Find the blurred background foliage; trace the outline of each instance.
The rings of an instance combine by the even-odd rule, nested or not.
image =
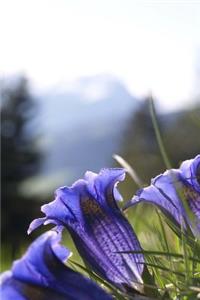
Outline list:
[[[16,81],[11,85],[6,82],[1,82],[1,135],[1,171],[2,215],[2,219],[1,223],[2,227],[2,243],[7,245],[11,250],[13,257],[23,242],[23,236],[31,215],[31,217],[35,216],[37,210],[36,207],[35,199],[24,197],[20,190],[20,186],[23,181],[37,173],[39,170],[40,161],[41,157],[36,145],[37,138],[27,129],[37,111],[34,100],[30,94],[27,80],[22,77],[20,78],[16,78]]]
[[[165,170],[166,166],[163,162],[157,142],[150,113],[149,104],[149,99],[147,98],[140,102],[139,108],[134,112],[127,125],[121,144],[120,154],[134,169],[144,184],[149,184],[151,179]],[[170,113],[157,115],[157,119],[166,151],[170,159],[171,165],[177,169],[182,161],[194,157],[199,153],[200,147],[200,139],[198,139],[200,127],[200,105],[197,100],[196,105],[193,105],[187,109]],[[124,186],[123,192],[129,197],[132,195],[133,190],[132,183]],[[135,187],[134,192],[135,192],[137,187]]]
[[[40,215],[40,205],[53,199],[53,192],[56,187],[72,184],[73,180],[81,178],[87,169],[98,172],[101,167],[116,167],[117,163],[112,158],[113,153],[120,154],[134,169],[145,184],[149,184],[151,178],[164,171],[165,167],[160,154],[155,135],[150,114],[148,97],[144,99],[137,99],[130,95],[123,84],[114,78],[103,77],[89,78],[81,83],[87,85],[89,81],[101,85],[106,83],[108,93],[102,95],[101,101],[88,103],[78,99],[77,92],[52,91],[43,95],[35,94],[26,78],[19,76],[11,80],[1,80],[1,151],[2,217],[2,269],[9,267],[12,260],[20,255],[26,246],[38,233],[34,234],[30,237],[26,236],[27,227],[32,220]],[[164,143],[172,165],[177,168],[182,160],[191,158],[199,153],[200,145],[199,133],[200,125],[200,102],[198,99],[187,109],[170,113],[162,113],[158,112],[157,116]],[[128,213],[136,231],[139,235],[143,245],[152,248],[152,238],[148,235],[157,221],[156,212],[150,207],[142,205]],[[129,199],[138,189],[128,175],[126,181],[119,186],[125,200]],[[77,253],[66,234],[67,244]],[[142,216],[144,222],[139,222]]]

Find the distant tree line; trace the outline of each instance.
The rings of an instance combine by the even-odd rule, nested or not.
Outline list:
[[[121,156],[131,164],[144,182],[149,184],[151,178],[164,171],[166,167],[163,162],[156,139],[155,133],[153,127],[149,107],[149,99],[147,98],[142,101],[137,111],[132,116],[128,124],[122,141]],[[181,161],[191,158],[200,153],[200,102],[196,100],[196,105],[185,110],[166,114],[158,114],[157,117],[164,144],[172,165],[174,167],[178,167]],[[129,197],[136,188],[130,180],[128,182],[130,194],[128,195]],[[125,186],[124,191],[128,188]]]

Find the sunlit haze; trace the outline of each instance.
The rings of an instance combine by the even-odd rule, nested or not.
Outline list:
[[[166,1],[92,0],[21,0],[15,1],[7,0],[1,1],[0,18],[1,48],[0,53],[0,77],[20,72],[25,73],[38,89],[44,89],[76,80],[77,78],[99,74],[111,74],[122,80],[134,95],[141,96],[150,91],[158,98],[163,108],[169,110],[177,109],[189,101],[195,92],[197,77],[197,67],[200,63],[200,57],[197,53],[200,49],[200,1]],[[85,92],[96,94],[106,92],[101,88],[93,88]]]

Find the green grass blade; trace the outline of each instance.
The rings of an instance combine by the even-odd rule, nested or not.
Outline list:
[[[183,260],[184,258],[183,254],[176,253],[170,252],[159,251],[149,250],[143,250],[139,251],[140,250],[136,251],[123,251],[117,252],[115,253],[127,254],[133,253],[131,254],[144,254],[146,256],[158,256],[171,257],[178,258]],[[192,257],[194,256],[188,256],[189,260],[199,263],[200,263],[200,258]]]
[[[181,277],[184,277],[184,274],[181,272],[171,270],[171,269],[157,264],[145,262],[146,263],[142,262],[136,262],[139,264],[145,264],[147,266],[162,270],[168,272],[172,273]]]
[[[112,292],[118,300],[132,299],[132,298],[129,294],[128,299],[126,293],[124,293],[116,288],[111,284],[104,280],[92,271],[88,269],[80,264],[70,259],[70,263],[81,269],[81,270],[85,272],[94,280],[100,284],[104,286]],[[149,284],[141,283],[140,283],[136,281],[131,281],[133,282],[141,285],[147,288],[155,289],[156,290],[158,289],[157,286]],[[134,300],[139,299],[140,296],[139,296],[136,291],[136,295],[133,298]],[[150,300],[150,298],[146,297],[143,295],[141,295],[141,299],[145,299]]]
[[[160,215],[158,210],[156,208],[156,211],[158,218],[161,230],[162,237],[161,242],[161,244],[164,244],[163,247],[163,249],[166,249],[166,252],[169,253],[170,251],[169,247],[166,233],[163,222]],[[175,281],[177,286],[176,274],[174,273],[175,271],[174,265],[172,260],[172,256],[168,255],[167,256],[167,257],[169,261],[170,268],[173,272],[172,273],[173,281]],[[162,242],[163,239],[163,243]]]
[[[186,285],[188,286],[190,283],[190,273],[189,264],[190,266],[188,256],[187,245],[185,236],[184,231],[183,224],[182,222],[181,227],[182,235],[181,240],[183,252],[184,261],[185,269],[185,277]]]
[[[157,141],[161,154],[162,157],[164,162],[167,169],[171,169],[172,167],[164,146],[161,135],[159,128],[158,122],[157,120],[155,107],[154,102],[152,97],[150,97],[149,102],[150,112],[154,129]]]

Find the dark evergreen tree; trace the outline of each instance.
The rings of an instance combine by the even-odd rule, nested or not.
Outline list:
[[[1,81],[1,88],[1,159],[2,165],[1,169],[2,199],[2,242],[8,244],[12,245],[13,251],[21,241],[24,237],[28,225],[34,213],[35,207],[35,203],[32,198],[27,199],[21,192],[20,188],[23,181],[31,176],[35,175],[39,168],[40,156],[36,146],[36,139],[29,127],[36,113],[36,109],[34,100],[30,94],[27,80],[24,78],[17,78],[12,84],[7,81]]]

